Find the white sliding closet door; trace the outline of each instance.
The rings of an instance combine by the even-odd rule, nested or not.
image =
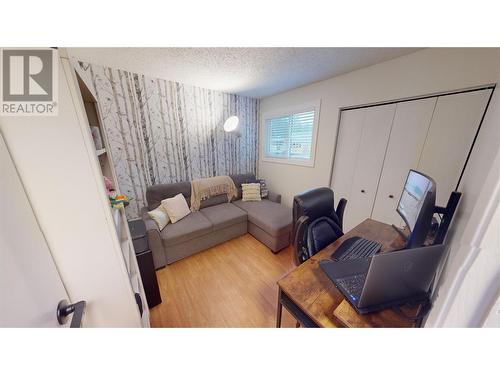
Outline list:
[[[396,211],[397,206],[409,169],[415,169],[429,175],[437,182],[437,205],[445,206],[451,191],[455,190],[488,102],[492,89],[484,89],[470,92],[445,95],[384,105],[342,111],[331,183],[337,200],[344,197],[348,200],[344,220],[344,231],[348,231],[367,218],[403,227],[403,223]]]
[[[490,89],[450,95],[439,97],[436,106],[421,158],[418,166],[418,170],[428,175],[436,180],[437,188],[437,195],[436,204],[442,206],[446,205],[450,192],[455,190],[470,149],[492,90]]]
[[[404,224],[396,209],[409,169],[416,169],[418,165],[437,99],[437,97],[397,103],[396,110],[386,154],[372,215],[373,219],[400,227]]]
[[[350,110],[342,111],[341,116],[338,139],[336,147],[335,160],[335,167],[332,176],[331,185],[334,192],[334,196],[337,205],[339,198],[345,198],[349,201],[357,159],[363,128],[363,122],[365,117],[366,109],[358,109],[356,110]]]
[[[365,111],[362,125],[362,129],[354,170],[351,187],[346,210],[344,226],[344,231],[348,231],[363,221],[371,216],[373,206],[389,137],[396,107],[396,104],[390,104],[360,109]],[[347,147],[353,146],[352,140],[340,138],[340,144],[345,143]]]

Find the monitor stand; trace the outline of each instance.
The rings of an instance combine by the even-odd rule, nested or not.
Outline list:
[[[446,207],[435,206],[434,213],[442,215],[441,221],[437,230],[433,243],[434,245],[443,243],[450,225],[459,202],[461,197],[461,192],[453,191],[450,195],[448,202]],[[402,230],[393,224],[392,226],[400,236],[404,239],[406,244],[408,242],[409,236],[405,234]]]
[[[393,223],[392,226],[396,231],[405,241],[406,244],[407,242],[409,237],[400,229],[395,225]]]
[[[462,194],[454,190],[450,195],[448,202],[446,207],[435,206],[435,213],[442,214],[441,222],[436,233],[435,239],[433,244],[440,244],[444,242],[448,229],[450,225],[459,202]]]

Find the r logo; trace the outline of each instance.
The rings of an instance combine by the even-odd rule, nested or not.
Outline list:
[[[4,49],[2,54],[3,102],[49,102],[53,101],[53,77],[53,52],[49,49],[24,49]]]
[[[58,68],[60,63],[57,49],[49,48],[0,48],[0,98],[0,116],[54,116],[58,114]]]

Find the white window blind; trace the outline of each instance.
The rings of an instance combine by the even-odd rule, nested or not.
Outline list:
[[[274,118],[271,118],[266,121],[267,129],[267,139],[266,156],[273,158],[299,159],[306,160],[311,158],[311,152],[313,137],[315,110],[302,112]]]

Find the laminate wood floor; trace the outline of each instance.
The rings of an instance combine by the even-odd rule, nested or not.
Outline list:
[[[295,267],[293,263],[291,246],[275,255],[264,245],[249,234],[239,237],[169,265],[157,272],[163,302],[149,311],[151,327],[275,327],[276,319],[278,288],[276,282]],[[283,308],[282,327],[295,327],[295,319]]]

